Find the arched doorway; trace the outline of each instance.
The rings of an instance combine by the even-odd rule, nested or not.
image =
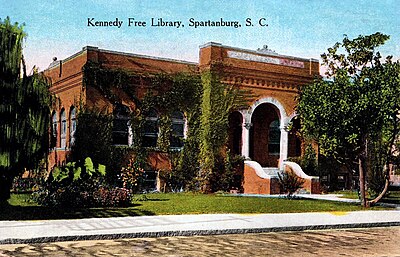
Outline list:
[[[281,135],[280,130],[280,117],[278,108],[272,104],[268,103],[264,103],[257,106],[251,116],[250,141],[250,149],[249,154],[251,159],[259,163],[264,167],[278,167],[280,156],[280,139]]]
[[[229,120],[228,141],[228,147],[232,153],[239,155],[241,155],[242,145],[242,130],[243,118],[241,113],[237,111],[233,112],[229,115]]]

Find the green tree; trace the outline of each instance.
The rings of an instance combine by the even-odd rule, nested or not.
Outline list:
[[[380,147],[386,151],[386,167],[390,161],[395,140],[398,134],[398,116],[400,108],[399,62],[393,62],[390,56],[383,61],[380,53],[375,49],[388,40],[390,36],[378,33],[366,36],[360,36],[351,40],[346,35],[341,43],[337,43],[332,47],[328,49],[328,53],[322,54],[323,63],[327,68],[327,79],[318,78],[310,85],[303,88],[300,94],[299,103],[297,110],[300,116],[302,124],[302,131],[306,137],[316,141],[319,145],[321,154],[332,157],[351,166],[358,163],[360,192],[363,207],[377,202],[383,195],[387,189],[388,184],[388,174],[386,174],[386,185],[383,192],[375,199],[368,202],[366,198],[366,177],[370,156],[368,146],[372,142],[381,141]],[[381,167],[382,172],[385,167]]]
[[[112,161],[113,148],[112,145],[112,116],[104,111],[93,108],[89,108],[81,105],[77,117],[77,125],[75,135],[75,141],[72,147],[72,159],[75,161],[80,161],[89,156],[95,163],[103,163],[110,168]]]
[[[8,16],[4,21],[0,21],[0,121],[0,202],[7,200],[10,195],[10,188],[14,177],[23,172],[24,168],[29,169],[34,169],[38,164],[40,160],[44,158],[49,148],[48,144],[49,142],[48,134],[50,115],[49,113],[51,100],[46,79],[34,70],[33,75],[27,76],[26,69],[22,53],[22,42],[26,35],[23,30],[23,26],[17,23],[12,24]]]

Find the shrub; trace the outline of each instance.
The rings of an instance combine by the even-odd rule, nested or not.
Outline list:
[[[290,170],[286,172],[278,173],[279,183],[282,191],[287,194],[287,198],[291,199],[292,197],[293,199],[293,194],[299,189],[303,187],[303,185],[305,182],[305,180],[299,177],[295,174],[291,168],[289,168]]]
[[[228,150],[224,158],[217,159],[215,170],[210,178],[210,187],[213,192],[221,191],[228,192],[232,189],[241,191],[241,185],[243,173],[243,164],[244,160],[243,156],[231,154],[229,150]]]
[[[113,151],[112,142],[112,116],[100,110],[83,107],[81,107],[77,117],[77,124],[74,143],[72,147],[72,159],[75,161],[83,160],[84,158],[89,157],[96,163],[102,163],[109,167],[112,162],[112,155]]]
[[[30,193],[37,190],[35,190],[38,186],[38,185],[42,183],[42,178],[38,177],[30,178],[32,177],[27,178],[23,178],[19,176],[17,177],[15,177],[13,183],[11,190],[14,193]]]
[[[131,191],[132,192],[137,192],[139,189],[144,172],[142,161],[136,156],[135,158],[130,158],[129,162],[128,163],[125,167],[122,167],[120,177],[122,181],[123,185],[121,186],[126,189]]]
[[[175,192],[195,190],[197,189],[196,182],[196,175],[198,172],[198,164],[197,160],[196,155],[192,155],[194,149],[190,148],[189,144],[185,144],[182,151],[170,151],[169,156],[171,160],[172,170],[159,170],[158,173],[160,180],[164,182],[161,188],[163,192],[168,191]]]
[[[132,200],[130,191],[128,189],[122,188],[111,188],[101,187],[94,193],[93,197],[98,206],[105,206],[110,207],[125,206],[123,207],[129,206]]]
[[[115,206],[125,206],[130,203],[131,199],[130,193],[126,189],[114,188],[109,188],[104,185],[104,177],[106,173],[105,166],[100,164],[95,168],[95,166],[89,157],[82,162],[70,162],[60,167],[56,167],[52,172],[47,180],[37,192],[33,193],[33,199],[40,204],[44,206],[73,207]]]

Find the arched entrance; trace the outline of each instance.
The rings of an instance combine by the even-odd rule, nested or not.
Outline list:
[[[237,111],[233,112],[229,115],[229,126],[228,143],[228,147],[232,153],[239,155],[241,154],[242,146],[242,130],[243,118],[241,113]]]
[[[249,155],[251,159],[257,162],[264,167],[278,167],[280,156],[280,150],[281,137],[280,126],[281,122],[280,120],[279,109],[271,103],[262,103],[256,107],[252,114],[251,118],[250,139]]]

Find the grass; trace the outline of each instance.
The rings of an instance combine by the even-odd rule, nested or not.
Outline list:
[[[55,219],[74,219],[83,218],[106,217],[137,216],[152,215],[191,214],[226,213],[244,213],[253,214],[260,213],[284,213],[307,212],[336,212],[364,210],[361,206],[354,204],[325,201],[302,199],[296,199],[294,200],[271,198],[243,197],[218,195],[214,194],[174,193],[160,194],[148,194],[144,197],[143,195],[136,196],[134,201],[131,207],[121,208],[86,208],[76,209],[54,208],[39,206],[30,200],[28,194],[13,194],[8,203],[0,206],[0,220],[32,220]],[[379,207],[372,207],[373,210],[380,210],[385,208]]]
[[[380,202],[385,203],[391,203],[400,204],[400,191],[389,191],[389,193],[382,198]],[[332,193],[335,194],[340,194],[342,195],[341,198],[358,199],[358,193],[355,191],[346,190],[342,191],[336,191]],[[370,198],[372,197],[366,196]]]
[[[341,190],[343,191],[335,191],[329,194],[337,194],[341,195],[340,198],[357,199],[359,199],[357,191],[345,190]]]
[[[304,199],[298,199],[292,200],[277,198],[243,197],[214,195],[193,194],[154,194],[148,196],[149,200],[141,202],[141,206],[136,207],[141,210],[148,210],[153,212],[157,215],[166,214],[192,214],[215,213],[285,213],[308,212],[321,212],[344,211],[353,211],[362,210],[362,207],[354,204],[342,203],[327,201],[323,201]]]
[[[382,202],[389,203],[391,203],[400,204],[400,191],[390,191],[382,200]]]

